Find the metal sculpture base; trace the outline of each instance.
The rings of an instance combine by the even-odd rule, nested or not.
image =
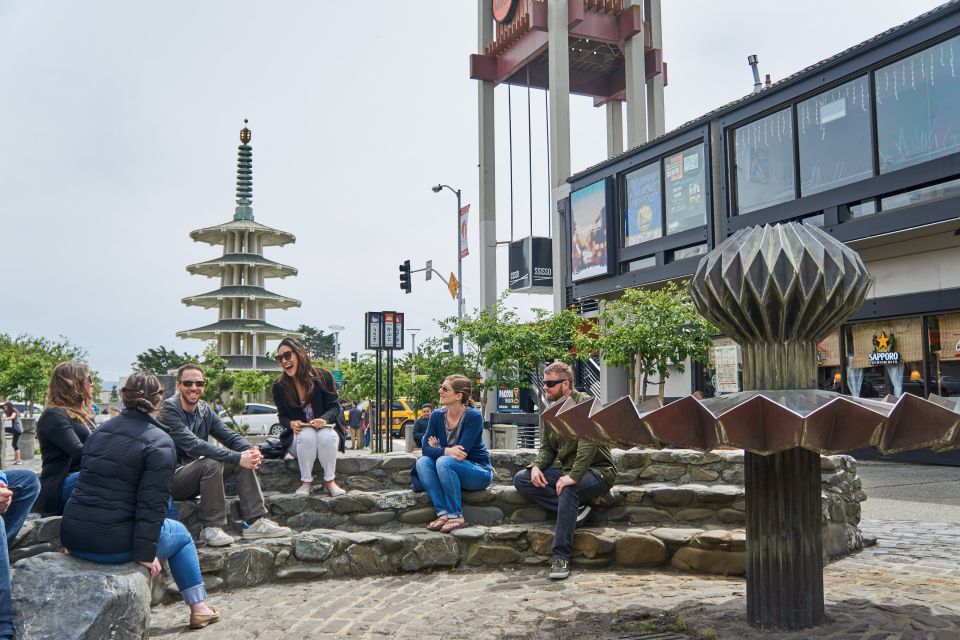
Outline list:
[[[824,614],[823,565],[822,557],[820,455],[797,447],[783,452],[764,456],[748,452],[744,453],[747,544],[747,614],[749,623],[758,628],[792,630],[816,626],[822,623]]]

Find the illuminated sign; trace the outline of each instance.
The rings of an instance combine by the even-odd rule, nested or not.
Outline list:
[[[895,349],[895,339],[892,333],[888,336],[885,332],[880,332],[879,336],[874,334],[873,339],[874,351],[868,357],[868,361],[871,366],[885,365],[890,364],[898,364],[900,361],[900,355]]]

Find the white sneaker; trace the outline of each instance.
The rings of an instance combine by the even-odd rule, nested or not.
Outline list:
[[[220,527],[204,527],[199,534],[199,539],[208,546],[213,547],[220,547],[230,545],[234,543],[234,538],[226,533]]]
[[[291,535],[291,529],[288,527],[283,527],[272,521],[265,518],[261,518],[253,524],[244,529],[242,535],[245,539],[272,538],[286,537]]]
[[[333,484],[325,487],[327,492],[331,497],[335,497],[343,495],[347,493],[346,491],[335,484]]]
[[[301,487],[303,486],[299,487],[295,490],[294,495],[310,495],[312,489],[308,488]]]

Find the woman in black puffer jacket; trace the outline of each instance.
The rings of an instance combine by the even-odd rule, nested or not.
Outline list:
[[[64,511],[61,526],[61,541],[73,556],[104,564],[118,564],[135,561],[148,568],[153,578],[161,571],[160,560],[167,559],[182,596],[191,611],[190,628],[201,628],[220,620],[219,613],[208,606],[195,546],[187,529],[178,521],[165,519],[176,459],[175,447],[164,426],[151,417],[159,408],[163,390],[157,378],[150,373],[136,372],[128,378],[121,392],[125,409],[121,415],[108,421],[88,437],[84,446],[79,481]]]

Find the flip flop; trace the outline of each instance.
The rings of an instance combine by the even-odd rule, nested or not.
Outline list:
[[[458,529],[463,528],[470,525],[464,520],[448,522],[439,530],[443,533],[449,533]]]
[[[449,518],[443,517],[435,520],[428,524],[426,528],[431,531],[441,531]]]

